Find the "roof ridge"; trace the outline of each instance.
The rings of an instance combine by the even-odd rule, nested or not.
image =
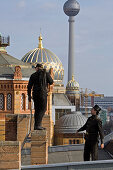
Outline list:
[[[1,54],[4,59],[8,64],[9,66],[10,64],[5,58],[2,54],[1,52]],[[13,73],[14,71],[12,67],[11,66],[10,68],[12,71]],[[9,56],[13,58],[15,57],[10,56],[12,55],[6,54]]]

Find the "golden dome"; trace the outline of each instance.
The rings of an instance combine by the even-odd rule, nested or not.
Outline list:
[[[73,74],[72,76],[72,80],[70,80],[67,84],[66,89],[66,93],[68,94],[70,94],[73,93],[71,94],[76,93],[74,94],[78,93],[79,89],[79,83],[75,81],[74,76]]]
[[[40,33],[39,40],[38,48],[36,48],[30,51],[26,54],[23,56],[21,60],[25,62],[29,63],[35,66],[38,63],[42,64],[44,68],[46,68],[48,70],[51,68],[53,68],[54,76],[55,83],[59,83],[58,84],[62,82],[64,75],[64,69],[62,64],[59,58],[53,53],[49,50],[45,48],[43,48],[42,41],[42,37]]]

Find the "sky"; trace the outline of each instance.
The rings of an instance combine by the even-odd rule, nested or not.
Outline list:
[[[40,32],[40,28],[43,39],[43,47],[48,49],[57,55],[61,61],[64,67],[64,84],[66,87],[68,75],[68,41],[69,37],[68,18],[63,11],[63,6],[66,0],[0,0],[0,31],[3,36],[10,35],[10,45],[7,49],[8,54],[9,54],[16,58],[21,59],[26,53],[35,48],[38,47],[38,39]],[[75,18],[75,79],[83,89],[87,88],[91,91],[94,91],[99,94],[103,94],[106,96],[113,96],[113,32],[113,0],[78,0],[80,6],[80,10],[79,14]]]

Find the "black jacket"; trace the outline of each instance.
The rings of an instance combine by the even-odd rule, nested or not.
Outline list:
[[[102,145],[104,137],[103,135],[102,126],[102,122],[100,118],[99,119],[97,115],[92,115],[91,118],[90,116],[84,126],[79,129],[78,132],[86,130],[87,139],[93,141],[98,141],[98,138],[100,134],[101,143]]]
[[[45,84],[42,83],[44,78],[43,75],[44,77],[44,70],[40,69],[38,71],[32,74],[29,80],[28,85],[28,95],[30,98],[31,94],[31,90],[33,86],[33,96],[34,96],[40,93],[42,89],[44,89],[44,93],[47,93],[47,86],[48,84],[52,85],[53,84],[53,80],[50,75],[50,74],[46,72],[45,75],[46,73],[45,78]]]

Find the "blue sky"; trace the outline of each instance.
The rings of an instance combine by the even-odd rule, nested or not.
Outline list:
[[[0,31],[4,36],[10,35],[11,41],[10,47],[7,48],[7,52],[11,55],[19,59],[20,59],[29,51],[37,47],[38,45],[38,37],[40,33],[40,27],[42,32],[43,42],[43,46],[50,50],[58,56],[62,62],[65,70],[64,81],[65,86],[67,82],[68,53],[68,17],[64,14],[63,9],[63,5],[67,0],[1,0],[0,7]],[[80,88],[87,88],[98,93],[103,93],[108,96],[113,95],[113,58],[113,0],[78,0],[80,7],[80,13],[76,16],[75,21],[75,77],[76,81],[80,83]]]

